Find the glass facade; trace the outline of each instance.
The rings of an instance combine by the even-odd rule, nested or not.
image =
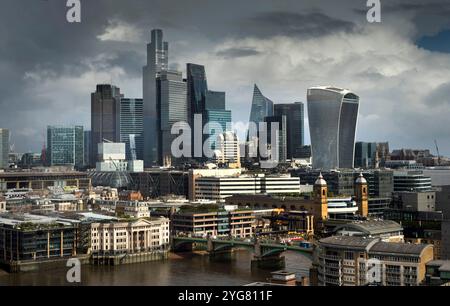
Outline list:
[[[227,131],[232,121],[232,115],[230,110],[205,110],[205,122],[211,123],[213,122],[218,123],[221,127],[222,131],[216,131],[212,125],[208,130],[208,134],[206,137],[209,139],[209,135],[215,134],[217,136],[222,133]],[[211,149],[215,151],[216,147],[217,137],[213,137],[213,139],[209,140],[209,144],[208,144]]]
[[[254,122],[258,126],[260,122],[264,122],[264,118],[269,116],[273,116],[274,112],[274,105],[272,101],[264,96],[259,89],[255,83],[254,90],[252,102],[250,118],[250,122]]]
[[[126,160],[143,160],[143,99],[128,99],[122,98],[120,104],[120,142],[126,144]]]
[[[8,158],[10,146],[9,145],[9,130],[7,129],[0,129],[0,169],[4,169],[8,168],[9,164],[9,156]]]
[[[91,151],[90,156],[91,158],[90,165],[95,166],[97,154],[97,147],[98,143],[102,143],[104,139],[114,142],[120,142],[119,124],[120,102],[122,96],[118,87],[107,84],[97,85],[96,92],[91,94]]]
[[[143,149],[143,157],[145,167],[150,167],[159,164],[160,140],[159,134],[158,101],[159,92],[158,92],[157,79],[163,71],[168,70],[168,62],[169,56],[168,47],[169,47],[168,43],[163,40],[163,31],[159,29],[155,29],[151,31],[151,41],[147,46],[147,64],[143,69]]]
[[[331,87],[316,87],[308,89],[308,114],[312,149],[313,167],[317,169],[353,168],[354,164],[354,155],[356,128],[359,105],[359,97],[347,90]]]
[[[67,165],[72,165],[78,167],[82,167],[84,164],[84,134],[82,126],[67,127],[61,126],[48,126],[47,131],[47,156],[50,166]]]
[[[194,114],[202,114],[205,109],[206,96],[208,89],[206,75],[204,66],[195,64],[188,63],[187,66],[187,75],[188,93],[188,97],[190,109],[190,117],[192,121]]]
[[[158,83],[159,93],[159,99],[160,136],[161,149],[160,156],[160,163],[164,165],[177,162],[173,158],[171,151],[171,147],[172,141],[178,136],[171,134],[172,125],[178,122],[188,122],[187,84],[183,80],[181,72],[173,71],[166,71],[161,73]]]
[[[377,160],[377,143],[357,142],[355,145],[355,167],[366,168],[372,168],[376,167]]]
[[[286,148],[286,155],[287,159],[300,158],[304,156],[303,152],[304,140],[304,104],[301,102],[297,102],[290,104],[274,104],[274,116],[286,116],[286,137],[287,141]]]

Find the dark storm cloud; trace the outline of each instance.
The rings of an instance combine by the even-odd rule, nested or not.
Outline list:
[[[241,35],[248,36],[254,36],[260,38],[269,38],[275,36],[304,37],[317,37],[342,31],[349,32],[355,29],[355,25],[353,22],[337,19],[320,12],[302,13],[283,11],[265,12],[244,21],[242,25]]]
[[[216,55],[222,57],[226,59],[233,58],[245,57],[252,56],[260,54],[260,52],[254,49],[248,48],[230,48],[225,50],[221,50],[216,53]]]

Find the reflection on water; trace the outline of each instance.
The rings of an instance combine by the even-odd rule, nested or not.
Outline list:
[[[270,271],[260,270],[251,270],[251,264],[252,254],[246,251],[236,251],[233,255],[233,259],[228,261],[211,261],[208,256],[186,255],[182,258],[169,259],[164,261],[151,262],[118,266],[82,266],[81,274],[82,281],[81,285],[98,285],[102,286],[119,285],[189,286],[198,286],[242,285],[256,281],[266,281],[270,275]],[[66,270],[59,269],[57,270],[12,274],[0,272],[0,285],[67,285],[66,278]],[[286,269],[295,272],[299,275],[308,275],[308,270],[311,262],[305,256],[291,252],[284,253],[286,260]]]

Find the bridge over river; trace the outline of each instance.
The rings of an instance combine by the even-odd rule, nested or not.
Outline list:
[[[310,258],[311,258],[315,247],[305,247],[297,245],[291,245],[280,243],[276,241],[265,239],[258,239],[254,240],[234,238],[217,238],[207,237],[209,238],[192,237],[174,236],[172,239],[172,250],[176,252],[184,250],[192,250],[194,245],[205,245],[206,249],[210,256],[221,256],[231,253],[233,249],[247,249],[253,252],[254,258],[251,265],[264,268],[284,267],[284,257],[281,256],[283,252],[290,251],[300,253]]]

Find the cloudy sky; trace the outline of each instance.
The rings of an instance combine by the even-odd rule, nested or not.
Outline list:
[[[48,124],[81,124],[90,129],[90,94],[98,83],[113,83],[121,88],[127,97],[142,97],[142,67],[145,63],[145,46],[150,38],[150,30],[156,27],[164,30],[165,39],[169,41],[170,67],[184,72],[186,62],[205,64],[210,89],[226,91],[228,107],[233,110],[233,121],[248,121],[254,82],[258,85],[263,93],[276,103],[306,101],[306,88],[318,85],[333,85],[348,88],[360,95],[361,101],[357,140],[365,141],[389,141],[392,148],[430,148],[434,152],[434,139],[438,140],[442,153],[450,156],[450,2],[446,0],[414,1],[382,0],[382,23],[372,25],[366,21],[366,0],[341,1],[259,0],[158,0],[82,0],[82,23],[67,24],[65,0],[2,0],[0,12],[0,127],[11,129],[16,152],[39,151],[45,140],[45,129]],[[308,130],[305,137],[309,144]]]

